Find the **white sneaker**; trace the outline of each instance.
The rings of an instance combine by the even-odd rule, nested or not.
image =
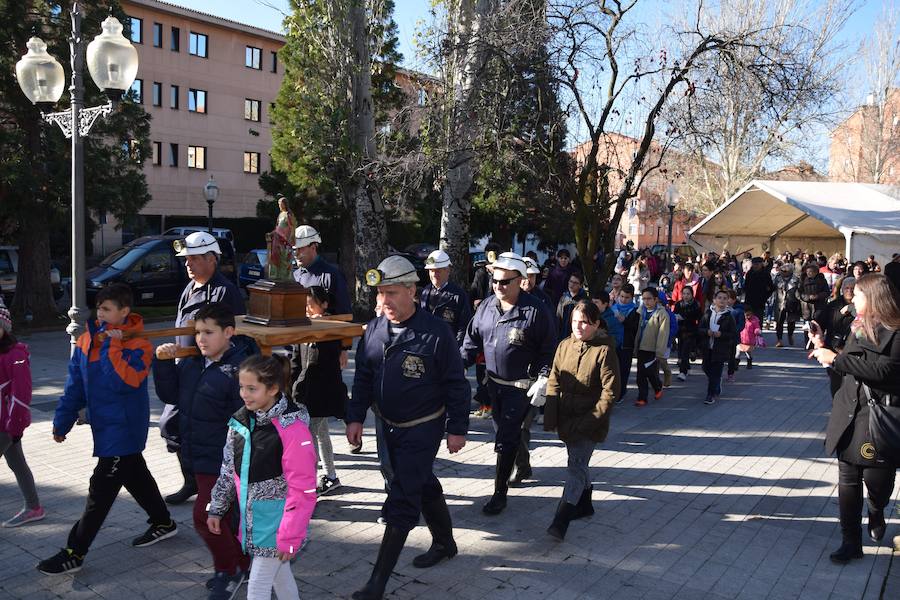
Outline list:
[[[680,373],[676,376],[678,380],[682,382],[686,381],[687,377],[687,374],[683,373]]]

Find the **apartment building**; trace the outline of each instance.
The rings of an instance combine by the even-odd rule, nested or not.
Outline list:
[[[648,247],[658,243],[667,244],[669,210],[665,204],[664,195],[669,185],[676,178],[677,153],[670,148],[665,154],[661,168],[651,173],[643,183],[636,197],[628,200],[616,233],[616,246],[621,248],[629,239],[638,248]],[[616,133],[606,133],[601,144],[598,161],[623,171],[629,169],[641,142],[633,137]],[[702,216],[682,208],[676,208],[673,217],[672,244],[686,243],[688,230],[701,220]],[[576,147],[573,153],[576,161],[582,161],[591,148],[589,142]],[[651,147],[647,164],[655,164],[659,159],[660,148],[654,143]],[[619,181],[614,175],[611,179],[614,190]]]
[[[214,210],[216,217],[253,217],[261,194],[258,184],[259,173],[270,169],[271,130],[269,112],[277,95],[284,72],[276,54],[286,41],[280,34],[156,0],[123,0],[122,5],[131,22],[131,40],[139,54],[139,69],[132,93],[151,116],[151,153],[144,166],[151,199],[134,223],[128,223],[118,232],[111,222],[102,227],[105,250],[121,245],[123,230],[126,238],[139,233],[154,233],[164,230],[170,217],[203,216],[208,212],[202,189],[212,175],[220,191]],[[99,231],[93,247],[100,252]]]
[[[889,184],[893,185],[900,184],[900,88],[891,88],[878,97],[871,93],[864,105],[860,106],[831,133],[829,157],[829,177],[833,181]]]

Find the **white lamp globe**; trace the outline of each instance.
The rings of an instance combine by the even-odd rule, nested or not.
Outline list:
[[[52,56],[47,53],[47,44],[37,37],[31,37],[27,43],[28,52],[16,63],[16,74],[17,80],[23,92],[31,102],[43,108],[48,108],[57,102],[61,96],[65,85],[65,73],[59,62]]]
[[[111,100],[118,100],[130,88],[136,77],[138,68],[138,53],[129,40],[122,35],[123,27],[116,17],[108,16],[102,24],[103,32],[94,38],[87,47],[87,65],[92,78]]]

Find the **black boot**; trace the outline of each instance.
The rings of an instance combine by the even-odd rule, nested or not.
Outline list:
[[[592,516],[595,512],[591,502],[592,486],[590,486],[583,491],[578,503],[575,507],[572,517],[572,519],[577,519],[585,517]]]
[[[173,505],[182,504],[198,493],[196,482],[193,474],[185,467],[180,451],[177,455],[184,480],[182,487],[176,492],[165,497],[165,502]]]
[[[871,508],[868,513],[868,530],[870,538],[874,542],[880,542],[884,537],[886,529],[886,525],[883,510],[872,511]]]
[[[840,564],[845,564],[854,559],[862,559],[864,556],[861,544],[844,542],[838,550],[830,554],[831,561]]]
[[[501,513],[505,508],[507,503],[508,481],[514,465],[516,453],[502,453],[497,455],[495,478],[495,491],[491,498],[483,507],[483,513],[490,515],[496,515]]]
[[[381,600],[383,596],[387,583],[400,555],[408,535],[408,531],[401,530],[388,524],[385,531],[374,568],[371,577],[363,588],[355,592],[351,596],[353,600]]]
[[[563,541],[565,537],[569,524],[572,519],[576,509],[575,505],[569,503],[563,499],[559,504],[553,522],[547,530],[548,534],[559,541]]]
[[[437,499],[427,504],[423,503],[422,512],[426,523],[432,535],[433,539],[431,546],[428,551],[414,558],[413,566],[417,568],[428,568],[440,563],[444,558],[451,559],[459,552],[452,534],[452,520],[444,497],[442,495]]]
[[[753,368],[753,362],[752,357],[753,356],[749,355],[747,357],[747,369],[750,370]]]

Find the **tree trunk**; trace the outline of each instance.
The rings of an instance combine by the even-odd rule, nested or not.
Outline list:
[[[374,139],[375,131],[375,121],[371,87],[371,59],[369,45],[366,8],[363,0],[354,0],[350,13],[354,56],[350,93],[352,112],[350,127],[352,144],[356,155],[360,159],[356,171],[348,185],[345,193],[354,216],[353,221],[355,245],[355,276],[354,313],[369,313],[374,305],[375,291],[365,284],[365,271],[376,266],[387,255],[387,235],[384,208],[379,187],[372,177],[373,171],[370,166],[376,159],[377,151]]]
[[[18,270],[15,295],[10,309],[16,320],[20,320],[30,312],[35,323],[47,323],[54,322],[57,316],[50,278],[49,219],[44,215],[37,215],[29,211],[21,215],[22,220],[19,233]]]
[[[485,58],[479,37],[479,32],[485,19],[491,10],[495,0],[459,0],[450,7],[450,44],[453,49],[451,53],[448,86],[450,113],[447,144],[449,149],[442,192],[442,209],[440,239],[440,247],[448,253],[452,263],[451,278],[465,287],[468,282],[469,244],[469,231],[472,187],[474,179],[476,155],[473,149],[479,124],[469,108],[479,83],[478,76]]]
[[[50,255],[49,230],[50,216],[47,209],[47,202],[36,184],[34,203],[31,210],[21,211],[18,238],[18,265],[16,290],[10,310],[15,319],[20,320],[30,313],[35,323],[49,323],[55,321],[57,314],[50,277]],[[32,180],[36,182],[46,182],[46,173],[40,171],[45,163],[41,146],[41,123],[37,121],[28,123],[27,132],[28,147],[31,155]]]

